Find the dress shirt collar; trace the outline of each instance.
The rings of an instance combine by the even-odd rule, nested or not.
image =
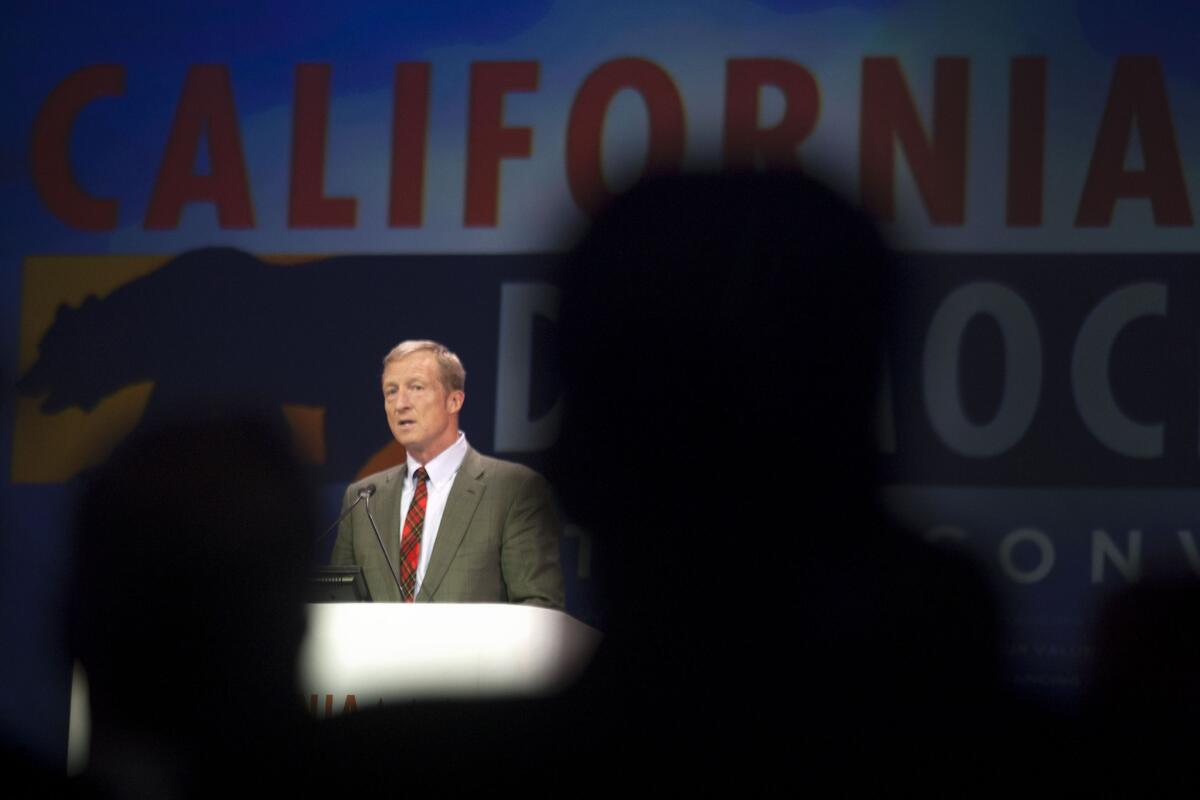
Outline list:
[[[464,433],[460,431],[455,442],[428,462],[423,465],[429,477],[429,489],[440,487],[444,481],[452,480],[460,467],[469,448]],[[409,455],[406,459],[407,463],[407,474],[406,483],[408,487],[412,488],[416,470],[422,466]]]

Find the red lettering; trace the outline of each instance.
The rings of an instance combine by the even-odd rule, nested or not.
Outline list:
[[[898,141],[906,156],[916,184],[932,222],[937,225],[961,225],[965,221],[968,60],[960,57],[940,57],[935,60],[934,75],[932,139],[926,136],[898,61],[895,57],[868,57],[863,60],[862,92],[860,126],[860,187],[864,201],[881,219],[894,220],[894,140]]]
[[[1156,226],[1190,226],[1192,218],[1166,90],[1159,60],[1152,56],[1122,56],[1117,61],[1075,222],[1076,227],[1107,226],[1111,224],[1116,201],[1121,198],[1149,198]],[[1144,169],[1125,170],[1125,160],[1135,123],[1139,131]]]
[[[351,713],[357,711],[357,707],[356,696],[353,694],[347,694],[343,708],[343,713]]]
[[[532,151],[532,130],[527,127],[505,127],[503,123],[503,101],[506,93],[535,91],[538,87],[539,67],[537,61],[519,62],[479,62],[471,64],[464,225],[472,227],[493,227],[497,225],[501,160],[505,158],[528,158]]]
[[[114,64],[89,66],[76,71],[63,80],[51,93],[39,111],[33,127],[30,158],[35,188],[50,211],[65,224],[85,231],[102,231],[115,229],[118,218],[118,200],[96,198],[85,192],[73,177],[70,156],[70,138],[75,121],[82,109],[97,98],[122,95],[125,87],[125,67]]]
[[[331,72],[330,64],[301,64],[296,67],[295,78],[288,225],[292,228],[353,228],[356,220],[356,200],[352,197],[328,197],[324,195],[324,185]]]
[[[1042,57],[1022,57],[1012,59],[1010,66],[1008,161],[1006,206],[1006,221],[1009,226],[1038,226],[1042,224],[1044,180],[1046,81],[1046,59]]]
[[[797,148],[814,129],[819,115],[820,97],[816,80],[806,68],[797,63],[781,59],[729,59],[726,72],[723,154],[726,167],[736,169],[753,169],[762,164],[769,168],[795,168],[799,161]],[[761,89],[765,86],[774,86],[783,93],[785,102],[783,118],[776,124],[768,128],[759,127]]]
[[[254,226],[252,206],[229,73],[225,65],[196,65],[189,69],[144,221],[145,228],[158,230],[177,228],[184,205],[191,202],[211,202],[215,205],[219,225],[223,228],[249,228]],[[201,138],[207,133],[209,175],[199,175],[192,172]]]
[[[678,172],[682,162],[685,139],[685,115],[682,100],[669,74],[651,61],[635,58],[622,58],[605,63],[590,74],[581,86],[571,108],[567,129],[566,152],[568,185],[575,201],[586,213],[593,214],[609,200],[612,194],[605,182],[602,169],[602,139],[604,120],[613,97],[621,90],[632,89],[641,95],[648,114],[649,141],[643,174]]]
[[[425,160],[428,125],[430,78],[430,65],[426,63],[403,63],[396,66],[394,89],[389,215],[389,227],[419,227],[422,223]]]

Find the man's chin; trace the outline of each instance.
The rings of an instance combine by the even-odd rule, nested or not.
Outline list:
[[[417,441],[417,437],[413,435],[413,432],[409,430],[400,430],[393,428],[393,436],[396,442],[408,449]]]

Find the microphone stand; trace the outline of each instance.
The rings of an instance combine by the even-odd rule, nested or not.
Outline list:
[[[366,500],[364,507],[370,523],[385,559],[390,573],[396,585],[398,591],[402,597],[404,592],[401,588],[397,572],[392,563],[370,509],[369,503],[369,499],[376,489],[372,484],[360,491],[360,499]]]

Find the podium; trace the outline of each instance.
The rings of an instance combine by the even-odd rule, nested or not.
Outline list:
[[[490,604],[321,603],[309,605],[309,631],[300,656],[300,689],[314,714],[325,717],[365,705],[430,698],[529,696],[551,693],[571,683],[588,663],[601,637],[600,632],[560,611],[529,606]]]
[[[299,655],[299,688],[303,701],[315,716],[326,717],[375,705],[435,698],[486,698],[545,695],[570,684],[585,668],[601,639],[599,631],[559,611],[529,606],[485,604],[314,603],[308,605],[308,631]],[[86,766],[90,728],[86,678],[77,665],[73,679],[68,738],[68,772],[75,775]]]

